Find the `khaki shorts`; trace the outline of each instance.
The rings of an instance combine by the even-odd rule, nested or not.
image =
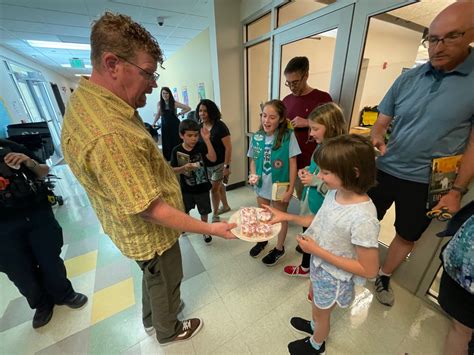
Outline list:
[[[207,171],[208,177],[211,182],[216,182],[224,179],[224,163],[220,163],[222,164],[214,165],[216,166],[207,167]]]

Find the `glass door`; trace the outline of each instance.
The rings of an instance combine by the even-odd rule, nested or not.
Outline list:
[[[41,73],[32,69],[16,63],[8,62],[7,67],[11,74],[12,79],[24,104],[26,110],[29,116],[30,122],[47,122],[55,152],[51,158],[53,164],[61,160],[62,156],[60,141],[61,127],[60,114],[56,104],[51,99],[48,83],[44,79]]]
[[[307,56],[310,63],[310,69],[308,82],[310,86],[330,93],[335,101],[339,101],[341,91],[344,68],[348,45],[354,5],[350,5],[331,11],[332,6],[328,6],[315,13],[316,17],[297,26],[277,34],[274,39],[274,52],[272,86],[272,97],[284,98],[290,92],[285,83],[283,72],[286,65],[290,59],[296,56]]]
[[[48,93],[45,87],[45,82],[30,79],[22,75],[16,75],[18,86],[18,88],[29,113],[31,122],[47,122],[55,152],[51,158],[54,163],[62,158],[60,138],[61,132],[61,124],[58,116],[55,112]]]
[[[307,56],[310,61],[309,85],[328,92],[342,107],[352,133],[370,135],[370,127],[361,127],[360,113],[366,107],[373,107],[379,104],[386,92],[401,73],[428,60],[427,52],[421,45],[423,35],[435,15],[451,1],[434,4],[430,1],[415,2],[411,0],[383,0],[375,2],[358,2],[346,5],[338,1],[315,12],[311,18],[305,20],[309,15],[297,20],[299,25],[275,34],[274,40],[272,70],[272,98],[282,98],[290,92],[284,85],[283,70],[289,59],[295,56]],[[422,289],[421,285],[442,241],[433,235],[444,228],[443,222],[433,221],[405,262],[400,266],[394,276],[394,281],[416,295]],[[394,222],[396,213],[392,207],[381,222],[382,228],[379,238],[381,262],[385,259],[390,244],[395,235]],[[425,294],[438,270],[433,270],[429,284],[423,291]]]
[[[61,156],[60,133],[61,135],[61,124],[58,116],[54,110],[52,104],[51,99],[45,87],[45,82],[34,81],[29,81],[29,86],[33,93],[36,101],[47,123],[50,130],[57,155]]]
[[[429,60],[427,50],[420,44],[434,16],[453,1],[441,1],[435,4],[430,1],[422,0],[415,3],[411,1],[387,1],[361,3],[357,8],[354,15],[354,27],[359,23],[365,20],[367,24],[363,32],[356,28],[351,31],[351,43],[346,70],[350,72],[358,72],[358,77],[343,89],[344,93],[342,101],[350,124],[351,132],[369,135],[373,122],[362,118],[362,113],[367,110],[375,110],[396,79],[404,72],[422,64]],[[430,265],[437,257],[436,253],[443,241],[434,235],[444,228],[444,223],[436,220],[432,222],[421,238],[416,244],[414,249],[396,271],[393,278],[397,283],[412,292],[417,294]],[[395,236],[395,209],[393,204],[381,222],[381,231],[379,237],[379,245],[381,260],[385,259],[390,244]],[[437,271],[433,269],[430,284]],[[361,45],[356,48],[355,44],[360,40]],[[352,86],[351,90],[346,88]]]

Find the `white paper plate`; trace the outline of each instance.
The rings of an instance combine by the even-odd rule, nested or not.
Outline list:
[[[234,235],[238,238],[245,241],[252,242],[258,242],[267,241],[277,236],[281,229],[281,223],[277,223],[273,225],[272,226],[272,232],[270,236],[257,238],[258,237],[250,237],[244,236],[241,234],[240,211],[241,210],[239,210],[232,215],[228,221],[230,223],[236,223],[237,227],[231,230]],[[260,209],[258,210],[262,210],[264,209]]]

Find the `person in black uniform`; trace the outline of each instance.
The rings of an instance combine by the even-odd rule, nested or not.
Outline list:
[[[54,305],[66,305],[72,308],[79,308],[85,305],[88,299],[84,294],[75,292],[70,282],[67,278],[65,265],[60,256],[63,239],[62,230],[55,218],[47,196],[47,188],[44,182],[40,179],[48,174],[49,169],[48,165],[44,164],[31,152],[23,146],[8,140],[0,139],[0,272],[5,273],[27,300],[31,308],[36,310],[32,322],[33,328],[38,328],[47,324],[52,317]]]

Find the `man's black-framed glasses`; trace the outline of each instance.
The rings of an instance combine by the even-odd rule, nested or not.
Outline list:
[[[301,78],[297,80],[291,81],[286,80],[285,82],[285,86],[290,87],[295,87],[299,85],[302,81],[304,77],[307,74],[304,74]]]
[[[146,76],[147,80],[156,82],[159,78],[160,74],[156,73],[152,73],[142,68],[134,63],[129,61],[123,57],[118,55],[116,55],[116,56],[129,64],[130,64],[141,70]]]
[[[466,32],[466,31],[462,32],[453,32],[449,34],[444,37],[431,36],[427,36],[422,42],[422,45],[426,48],[432,47],[436,47],[440,42],[447,46],[450,46],[456,44],[458,39],[462,37],[463,37]]]

